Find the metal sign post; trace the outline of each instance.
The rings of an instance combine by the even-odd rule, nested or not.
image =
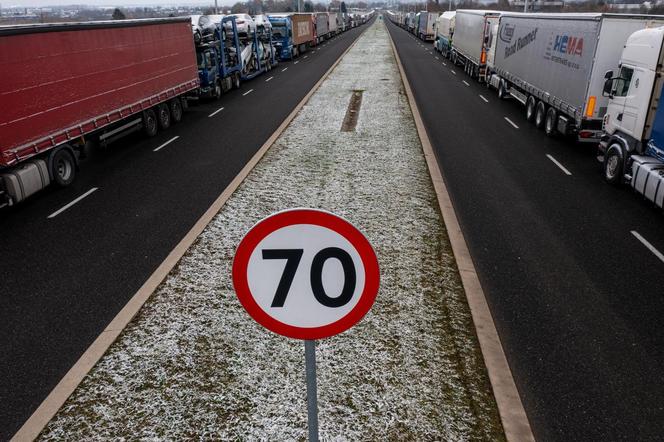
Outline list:
[[[308,426],[309,442],[319,442],[318,419],[317,383],[316,366],[316,359],[315,350],[316,340],[305,340],[305,361],[306,381],[307,397],[308,419]]]

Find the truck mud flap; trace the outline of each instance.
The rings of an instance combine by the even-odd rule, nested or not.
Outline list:
[[[656,159],[646,156],[632,156],[632,175],[631,184],[634,189],[661,208],[664,208],[664,164]]]

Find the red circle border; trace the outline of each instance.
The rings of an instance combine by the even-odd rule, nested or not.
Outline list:
[[[312,340],[334,336],[352,327],[364,317],[372,307],[378,292],[380,276],[379,264],[374,250],[364,235],[348,221],[329,212],[317,209],[291,209],[274,214],[262,220],[252,227],[239,244],[233,261],[232,272],[233,285],[240,303],[253,319],[266,328],[278,334],[295,339]],[[266,313],[255,301],[250,290],[247,277],[248,262],[256,246],[266,237],[273,232],[284,227],[298,224],[312,224],[330,229],[341,235],[355,247],[363,263],[365,272],[365,284],[359,300],[353,309],[337,321],[320,327],[300,327],[287,324],[275,319]]]

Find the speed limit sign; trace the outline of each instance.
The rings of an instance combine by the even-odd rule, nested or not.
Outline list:
[[[358,322],[370,309],[376,297],[379,285],[379,267],[375,252],[363,234],[347,221],[329,212],[313,209],[293,209],[276,213],[257,223],[245,236],[238,247],[233,264],[233,282],[237,296],[245,309],[256,321],[271,331],[292,338],[312,340],[333,336],[348,329]]]

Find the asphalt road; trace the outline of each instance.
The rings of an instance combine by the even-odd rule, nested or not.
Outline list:
[[[68,189],[49,189],[18,206],[0,213],[0,229],[3,233],[0,243],[0,362],[0,441],[10,438],[106,326],[323,74],[367,26],[361,26],[338,36],[293,62],[281,63],[271,71],[243,84],[240,90],[231,91],[220,100],[192,106],[181,123],[149,140],[138,135],[128,137],[107,148],[96,151],[84,162],[76,182]],[[53,217],[48,217],[79,197],[88,194],[79,202]]]
[[[499,101],[495,92],[475,82],[433,50],[431,43],[424,44],[393,24],[389,26],[439,162],[536,438],[543,441],[661,440],[664,433],[664,301],[664,262],[638,239],[637,234],[660,252],[664,252],[664,215],[627,188],[617,189],[603,183],[594,155],[596,148],[548,138],[525,120],[525,109],[514,101]]]

